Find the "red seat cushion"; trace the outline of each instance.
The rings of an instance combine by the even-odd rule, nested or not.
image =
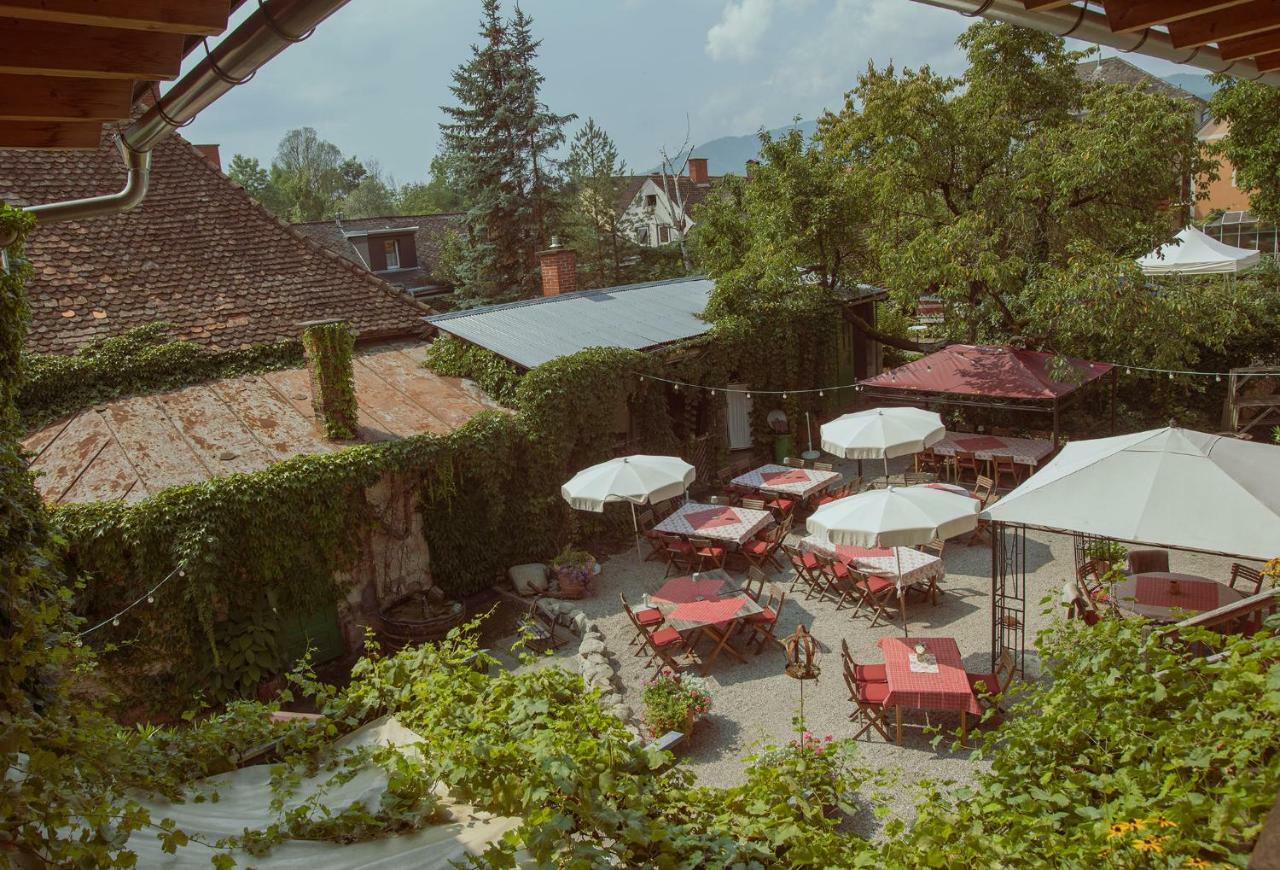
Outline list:
[[[802,554],[802,562],[806,568],[812,569],[818,567],[819,561],[817,557],[812,553],[807,552]]]
[[[705,547],[697,550],[697,555],[705,557],[716,558],[724,557],[725,551],[723,547],[715,546],[710,547]]]
[[[643,625],[650,625],[660,623],[663,618],[661,612],[656,608],[648,608],[635,611],[635,615],[638,622]]]
[[[983,682],[988,693],[997,693],[999,689],[998,677],[995,673],[978,674],[966,672],[967,677],[971,688],[976,692],[978,691],[976,684],[980,681]]]
[[[768,552],[770,544],[768,542],[759,540],[752,540],[742,546],[742,550],[747,553],[754,555],[763,555]]]
[[[872,664],[868,665],[854,665],[855,678],[860,682],[872,682],[883,683],[887,681],[887,675],[886,666],[882,664]]]
[[[870,592],[877,594],[891,587],[895,587],[894,583],[886,578],[875,575],[867,576],[866,585]]]
[[[764,623],[771,623],[777,619],[777,614],[770,607],[765,607],[762,612],[753,614],[747,618],[747,622]]]
[[[768,502],[768,506],[784,510],[790,509],[794,503],[793,499],[781,498],[777,498]]]
[[[883,705],[887,699],[889,691],[886,682],[871,682],[857,681],[860,699],[867,703],[878,705]]]
[[[838,578],[843,579],[849,576],[850,570],[847,564],[843,562],[837,561],[832,563],[831,571]]]
[[[673,541],[668,544],[668,548],[684,553],[690,553],[695,551],[693,545],[686,541]]]
[[[655,646],[666,646],[681,639],[679,633],[675,628],[669,627],[665,627],[649,634],[649,636]]]

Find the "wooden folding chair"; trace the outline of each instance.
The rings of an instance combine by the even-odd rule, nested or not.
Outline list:
[[[691,574],[700,560],[692,544],[676,536],[666,536],[664,540],[664,550],[666,562],[666,568],[663,578],[670,577],[673,571],[678,572],[682,570]]]
[[[762,650],[764,643],[775,638],[774,632],[786,597],[785,591],[775,584],[769,582],[763,587],[767,592],[767,596],[763,601],[759,601],[763,610],[746,618],[745,627],[753,633],[748,643],[754,642],[758,653]]]
[[[776,557],[777,551],[781,546],[789,527],[788,523],[784,525],[776,525],[769,529],[766,536],[760,536],[743,544],[740,549],[741,554],[751,568],[762,572],[766,564],[771,565],[777,573],[786,570]]]
[[[1013,485],[1017,483],[1022,475],[1019,464],[1010,456],[994,455],[991,463],[994,479],[994,488],[998,489],[1001,485],[1002,478],[1007,476]]]
[[[1137,549],[1128,551],[1127,558],[1128,573],[1135,574],[1153,572],[1160,572],[1165,573],[1169,572],[1169,554],[1167,550],[1159,549]]]
[[[977,458],[975,454],[967,452],[957,452],[954,457],[954,465],[957,481],[962,480],[967,473],[971,473],[975,479],[983,475],[984,469],[982,463]]]
[[[659,609],[655,607],[645,607],[638,610],[631,607],[624,593],[619,592],[621,603],[631,622],[636,630],[635,635],[629,642],[628,646],[639,646],[642,651],[644,643],[643,636],[648,631],[653,630],[662,625],[664,619]]]
[[[840,611],[847,602],[852,602],[855,606],[862,601],[863,593],[851,569],[846,563],[834,558],[819,556],[819,575],[823,582],[822,594],[836,600],[836,611]]]
[[[782,463],[786,466],[802,469],[808,467],[805,461],[801,459],[792,457],[785,457]]]
[[[1085,595],[1092,601],[1098,601],[1105,597],[1105,590],[1104,579],[1109,570],[1107,564],[1099,560],[1088,560],[1082,564],[1077,571],[1077,580]]]
[[[816,573],[819,568],[819,559],[815,554],[802,551],[795,547],[785,544],[783,548],[790,564],[795,573],[792,579],[789,591],[795,592],[798,584],[803,585],[806,590],[805,596],[807,601],[821,586]]]
[[[936,576],[931,576],[927,582],[913,583],[911,589],[924,593],[930,600],[931,604],[936,606],[939,592]],[[918,551],[931,554],[941,559],[945,550],[946,542],[940,539],[935,539],[928,543],[920,545],[916,548]]]
[[[749,597],[758,602],[763,592],[764,586],[768,582],[768,578],[764,571],[755,565],[749,567],[747,574],[747,580],[743,587],[743,592]]]
[[[995,672],[981,673],[966,672],[969,684],[981,703],[988,706],[998,706],[998,698],[1006,692],[1013,679],[1015,670],[1015,659],[1012,651],[1006,648],[1002,649]]]
[[[813,470],[825,472],[834,472],[834,463],[824,462],[818,462],[816,461],[812,463]]]
[[[855,585],[862,591],[862,596],[852,616],[858,616],[865,604],[872,610],[872,627],[876,627],[883,616],[886,623],[892,623],[887,610],[898,605],[898,592],[896,584],[887,578],[876,575],[870,575],[850,569]]]
[[[526,642],[531,649],[542,651],[554,651],[568,643],[568,637],[556,633],[561,624],[558,617],[541,608],[539,598],[534,598],[523,620],[522,627],[527,636]]]
[[[725,547],[709,539],[690,537],[689,544],[694,548],[695,566],[692,570],[700,572],[708,570],[708,564],[713,568],[724,569],[725,565],[726,551]]]
[[[644,539],[650,547],[650,551],[644,556],[644,561],[650,561],[665,558],[665,545],[663,541],[663,533],[652,529],[656,522],[654,510],[649,508],[640,512],[637,516],[637,524]]]
[[[983,508],[987,507],[992,498],[995,488],[995,483],[993,479],[984,475],[979,474],[976,478],[973,490],[971,492],[972,496],[979,501]]]
[[[745,509],[766,511],[766,504],[764,500],[759,498],[742,498],[740,506]]]
[[[1242,590],[1251,595],[1257,595],[1261,590],[1263,579],[1260,571],[1240,563],[1233,563],[1231,567],[1231,573],[1229,585],[1232,589],[1237,589],[1237,583],[1242,581]]]
[[[850,651],[846,640],[841,638],[841,657],[845,667],[851,668],[855,679],[861,682],[887,682],[887,670],[885,664],[873,664],[861,665],[857,663]]]
[[[858,681],[851,666],[846,663],[843,669],[843,674],[849,693],[849,698],[856,708],[849,716],[850,721],[860,722],[862,726],[852,737],[855,741],[872,729],[877,730],[886,741],[890,740],[888,725],[884,704],[888,696],[888,683]]]
[[[931,472],[904,472],[904,484],[908,486],[921,485],[936,482],[937,475]]]

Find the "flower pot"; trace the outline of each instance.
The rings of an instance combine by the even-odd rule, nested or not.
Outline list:
[[[686,712],[683,728],[683,732],[687,737],[691,735],[696,723],[695,715],[692,710]]]

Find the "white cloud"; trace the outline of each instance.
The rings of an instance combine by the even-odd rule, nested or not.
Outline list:
[[[720,19],[707,33],[706,52],[714,60],[736,60],[744,62],[751,60],[756,54],[771,24],[776,5],[775,0],[729,0],[722,11]]]

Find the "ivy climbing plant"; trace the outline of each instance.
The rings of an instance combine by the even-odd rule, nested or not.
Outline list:
[[[334,440],[351,440],[358,436],[358,417],[353,368],[354,332],[345,321],[329,321],[307,324],[304,329],[302,341],[311,377],[312,401],[317,417],[323,424],[327,437]]]

